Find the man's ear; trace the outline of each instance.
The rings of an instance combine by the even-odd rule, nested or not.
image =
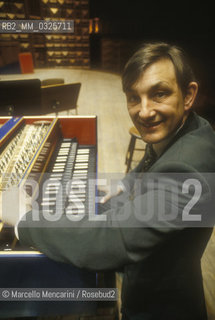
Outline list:
[[[190,82],[187,88],[186,97],[185,95],[184,102],[184,106],[185,110],[190,110],[190,109],[192,106],[196,97],[198,90],[198,86],[197,82]]]

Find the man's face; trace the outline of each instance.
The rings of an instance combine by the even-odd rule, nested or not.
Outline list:
[[[181,90],[178,85],[173,64],[169,59],[163,59],[154,63],[147,68],[126,94],[128,110],[132,120],[145,142],[155,144],[160,142],[169,137],[178,129],[185,119],[187,115],[187,111],[184,105],[184,99]]]

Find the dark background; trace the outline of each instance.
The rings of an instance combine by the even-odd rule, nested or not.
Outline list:
[[[127,59],[143,41],[158,40],[167,41],[182,46],[189,55],[196,75],[200,83],[201,102],[212,105],[215,98],[215,48],[214,44],[215,38],[215,16],[212,2],[206,1],[156,1],[134,0],[90,0],[90,18],[98,17],[100,20],[100,34],[91,36],[91,55],[92,67],[100,67],[101,51],[101,44],[104,38],[113,39],[124,43],[123,52],[121,56],[119,71],[120,73]]]

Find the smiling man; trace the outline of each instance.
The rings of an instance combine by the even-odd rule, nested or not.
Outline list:
[[[154,150],[161,150],[168,142],[174,134],[184,123],[187,118],[192,106],[198,90],[198,85],[190,68],[187,65],[187,70],[180,70],[177,64],[174,65],[175,59],[183,67],[182,61],[180,60],[182,52],[176,49],[164,45],[160,47],[161,50],[159,58],[159,52],[155,51],[159,49],[158,45],[150,45],[147,50],[151,50],[152,55],[141,60],[144,56],[146,48],[138,51],[126,66],[124,74],[124,88],[127,98],[127,105],[130,116],[141,135],[143,140],[148,143],[154,144]],[[130,68],[134,68],[133,73],[139,69],[135,70],[135,63],[138,63],[138,57],[140,65],[140,74],[137,74],[134,84],[129,82],[130,76]],[[180,83],[180,77],[187,78],[187,85]],[[187,74],[179,74],[186,71]]]
[[[65,213],[58,221],[47,221],[42,212],[36,214],[36,222],[31,211],[18,223],[18,233],[21,244],[35,247],[54,260],[73,264],[81,268],[98,271],[124,269],[124,275],[122,293],[122,320],[207,320],[202,280],[200,260],[211,234],[214,212],[213,206],[215,158],[215,136],[213,130],[207,121],[195,114],[192,110],[198,87],[191,69],[182,50],[166,43],[154,43],[145,45],[132,56],[125,67],[122,79],[123,89],[126,94],[129,114],[147,145],[146,154],[135,169],[126,176],[119,186],[118,194],[111,198],[107,196],[101,202],[109,200],[105,205],[109,204],[109,209],[105,213],[106,219],[98,219],[92,223],[86,215],[83,219],[70,220]]]
[[[175,77],[175,72],[174,67],[171,61],[167,59],[161,59],[149,67],[145,71],[131,88],[131,91],[126,92],[128,108],[130,116],[145,142],[155,144],[156,149],[157,144],[168,140],[175,131],[177,129],[185,122],[193,102],[195,96],[197,92],[197,83],[192,81],[187,89],[185,100]]]
[[[214,147],[215,135],[209,124],[202,118],[198,117],[192,109],[198,90],[198,84],[185,54],[181,48],[164,43],[149,43],[140,48],[130,59],[125,67],[122,78],[123,88],[126,95],[128,111],[133,122],[143,139],[147,144],[146,155],[134,170],[125,177],[123,188],[119,187],[118,192],[134,189],[136,176],[144,170],[143,179],[151,178],[153,173],[170,173],[168,183],[174,185],[176,180],[180,181],[181,177],[190,178],[193,172],[199,172],[205,179],[205,173],[214,172]],[[162,234],[160,245],[155,247],[148,257],[138,265],[131,267],[132,272],[128,272],[124,281],[124,289],[128,293],[124,295],[125,305],[123,320],[132,319],[177,319],[182,320],[207,319],[202,282],[200,260],[210,235],[210,228],[178,228],[177,218],[173,223],[172,228],[162,229],[166,224],[157,224],[157,229],[154,223],[149,224],[152,233],[167,229],[170,236],[174,228],[175,233],[174,237],[166,238]],[[180,200],[176,203],[166,195],[166,212],[171,211],[167,204],[168,202],[179,207],[184,201],[184,195],[179,192],[178,195]],[[214,215],[209,205],[204,203],[200,210],[202,214]],[[213,193],[214,189],[211,182],[207,181],[211,188],[209,192]],[[147,236],[145,230],[145,239],[153,241],[151,235]],[[204,189],[200,199],[208,193]],[[157,199],[162,196],[158,191]],[[162,186],[162,174],[159,178]],[[158,216],[160,207],[156,207]],[[137,290],[142,298],[137,297]],[[199,178],[202,187],[204,182]],[[142,204],[141,209],[146,210]],[[142,313],[136,310],[144,310]]]

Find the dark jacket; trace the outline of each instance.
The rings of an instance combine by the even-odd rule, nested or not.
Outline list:
[[[20,222],[18,228],[20,240],[23,244],[33,246],[55,260],[73,264],[79,267],[97,271],[124,268],[124,277],[122,293],[122,309],[124,314],[128,314],[129,319],[198,320],[206,319],[206,315],[201,272],[200,260],[212,230],[213,216],[212,202],[213,198],[213,173],[215,169],[215,135],[208,122],[192,112],[182,128],[175,136],[162,154],[146,173],[142,173],[144,159],[134,171],[124,179],[124,184],[131,190],[114,199],[110,208],[106,213],[106,220],[93,222],[86,216],[79,221],[71,221],[64,215],[56,222],[47,221],[41,212],[39,221],[33,221],[32,213],[28,213],[24,220]],[[190,215],[201,216],[201,221],[183,221],[186,214]],[[165,214],[177,213],[173,219],[164,219],[159,216],[163,209]],[[191,184],[196,181],[201,184],[200,195],[196,197],[196,186]],[[145,214],[154,211],[150,218],[145,219]],[[186,192],[184,182],[188,180],[188,187]],[[147,183],[150,179],[154,181],[149,187]],[[197,204],[192,203],[196,199]]]

